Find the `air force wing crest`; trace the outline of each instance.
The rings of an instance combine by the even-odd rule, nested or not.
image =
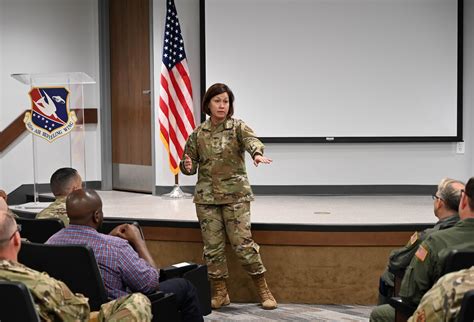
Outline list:
[[[33,87],[29,93],[31,101],[31,110],[25,113],[24,122],[28,131],[35,135],[39,136],[48,141],[51,142],[58,138],[67,134],[73,129],[77,119],[75,113],[69,110],[69,91],[63,87],[49,87],[45,88]]]

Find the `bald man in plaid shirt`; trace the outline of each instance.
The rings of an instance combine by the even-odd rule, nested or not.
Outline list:
[[[174,293],[184,321],[203,321],[195,288],[189,281],[179,278],[170,279],[159,283],[159,272],[153,259],[137,227],[133,225],[125,224],[117,226],[109,235],[101,234],[97,230],[103,222],[102,202],[98,194],[92,189],[74,191],[66,198],[66,209],[71,224],[54,235],[48,240],[46,244],[80,244],[87,245],[93,249],[106,289],[109,299],[115,299],[133,292],[140,292],[144,294],[150,294],[157,290],[167,293]]]

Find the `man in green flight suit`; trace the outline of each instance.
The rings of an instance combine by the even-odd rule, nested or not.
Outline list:
[[[87,321],[91,319],[101,321],[151,321],[151,305],[149,299],[144,295],[137,292],[102,305],[100,312],[90,312],[88,299],[80,294],[73,294],[66,285],[62,282],[50,277],[45,273],[38,272],[18,263],[18,255],[21,245],[20,229],[17,225],[13,216],[5,211],[0,211],[0,280],[14,281],[23,283],[30,291],[34,300],[36,309],[42,321]]]
[[[388,304],[389,298],[393,296],[394,286],[394,276],[393,272],[403,272],[405,271],[419,246],[429,235],[436,231],[442,230],[451,227],[459,221],[458,208],[461,195],[461,189],[464,189],[464,183],[450,178],[443,178],[439,184],[436,193],[432,196],[434,201],[434,214],[439,220],[433,227],[420,232],[415,232],[411,237],[407,244],[403,247],[392,251],[389,257],[389,262],[387,267],[381,276],[379,287],[379,301],[377,305]]]
[[[53,203],[36,215],[36,219],[41,219],[56,218],[61,219],[66,227],[69,225],[69,219],[67,215],[65,199],[71,192],[82,188],[82,180],[77,170],[70,168],[60,168],[53,173],[50,180],[50,188],[56,199]]]
[[[399,296],[406,302],[414,306],[418,305],[422,297],[436,282],[440,277],[443,272],[445,255],[452,249],[474,247],[474,177],[469,179],[464,190],[461,190],[461,198],[459,206],[459,211],[460,221],[450,228],[432,233],[418,248],[405,273],[401,286]],[[386,304],[377,307],[371,312],[370,321],[394,321],[395,317],[395,311],[390,305]]]

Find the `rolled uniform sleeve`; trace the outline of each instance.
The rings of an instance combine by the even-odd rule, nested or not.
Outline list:
[[[147,263],[144,259],[140,258],[135,250],[127,243],[121,249],[119,257],[120,264],[119,268],[122,274],[123,283],[133,292],[139,292],[144,294],[148,294],[152,293],[158,289],[159,281],[159,274],[156,268]]]
[[[401,284],[401,288],[399,293],[401,298],[405,301],[417,306],[423,296],[433,285],[436,280],[436,276],[439,276],[439,272],[437,271],[438,261],[437,253],[433,251],[428,239],[419,246],[415,255],[408,266]]]
[[[198,166],[199,160],[199,156],[197,146],[197,137],[196,132],[193,132],[188,138],[187,142],[186,143],[183,155],[179,165],[181,172],[186,175],[192,175],[196,174]],[[185,156],[186,154],[191,158],[192,162],[192,168],[189,172],[185,169],[184,164]]]
[[[257,154],[262,155],[264,154],[264,147],[263,143],[259,140],[251,128],[247,126],[244,122],[240,121],[238,132],[240,141],[246,151],[254,158]]]

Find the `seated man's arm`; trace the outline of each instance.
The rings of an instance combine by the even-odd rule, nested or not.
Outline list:
[[[423,233],[415,232],[411,237],[407,244],[404,247],[394,250],[390,253],[388,266],[390,272],[394,273],[399,272],[404,272],[410,263],[422,241]]]
[[[58,319],[66,321],[86,321],[89,319],[90,307],[89,309],[88,299],[79,294],[73,294],[67,286],[63,282],[50,277],[45,273],[36,272],[27,268],[15,268],[15,270],[23,273],[20,275],[16,272],[7,279],[19,281],[25,284],[30,291],[39,310],[38,312],[42,319],[47,320],[56,320]]]
[[[154,260],[148,250],[145,242],[142,238],[139,228],[134,225],[130,224],[121,224],[113,229],[109,234],[113,236],[119,237],[128,241],[138,254],[140,258],[144,259],[148,263],[155,268],[157,268],[156,264],[155,264]]]
[[[418,248],[414,256],[406,270],[401,286],[399,296],[405,301],[413,305],[418,305],[423,295],[431,288],[435,281],[434,276],[437,276],[437,267],[438,263],[437,254],[431,250],[429,237],[428,240],[422,243]]]
[[[159,275],[158,270],[144,259],[139,257],[138,253],[127,243],[119,251],[119,266],[124,284],[133,292],[139,292],[145,294],[149,294],[154,292],[158,289],[159,281]]]

